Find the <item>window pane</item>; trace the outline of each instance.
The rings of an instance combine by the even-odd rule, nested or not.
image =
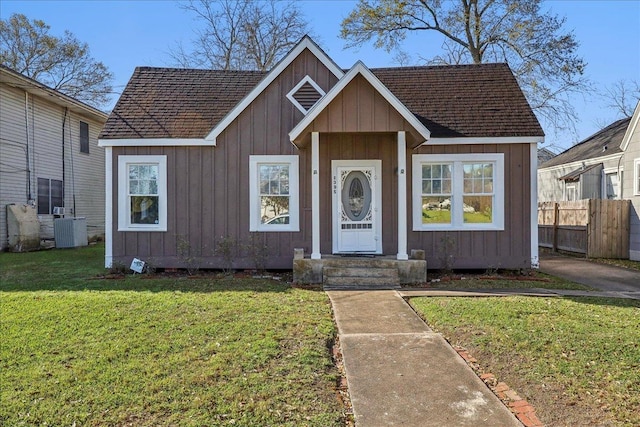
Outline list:
[[[80,121],[80,151],[84,153],[89,153],[89,127],[87,123]]]
[[[130,180],[134,180],[139,178],[139,169],[138,171],[139,166],[137,165],[130,165],[129,168],[129,178]]]
[[[422,193],[425,194],[430,194],[432,193],[432,189],[431,180],[423,180],[422,187]]]
[[[448,197],[422,197],[422,224],[451,224],[451,199]]]
[[[56,207],[63,207],[63,182],[60,180],[55,180],[51,179],[51,208]]]
[[[131,224],[159,224],[159,219],[158,211],[159,203],[159,196],[131,196]]]
[[[493,212],[493,196],[463,196],[463,217],[465,223],[491,223],[493,220],[492,210]]]
[[[261,205],[260,209],[261,215],[261,224],[289,224],[289,196],[262,196],[260,201]]]
[[[37,213],[40,214],[49,214],[51,213],[49,201],[50,194],[49,185],[49,179],[39,178],[37,180],[38,189],[37,187],[37,202],[38,206]]]
[[[422,175],[423,179],[430,179],[431,177],[431,165],[423,165],[422,168]]]

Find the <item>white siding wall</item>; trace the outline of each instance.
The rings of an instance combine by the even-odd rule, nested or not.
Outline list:
[[[636,126],[624,156],[623,194],[623,198],[631,200],[632,205],[630,215],[630,259],[640,261],[640,196],[634,194],[634,159],[640,159],[640,125]]]
[[[598,158],[586,160],[583,162],[577,162],[540,169],[538,171],[538,202],[553,201],[563,201],[565,181],[559,181],[559,178],[578,169],[583,165],[587,167],[594,164],[603,163],[605,169],[613,168],[617,169],[619,156],[609,156],[606,158]],[[583,194],[583,189],[576,188],[580,197],[589,197]],[[601,192],[601,182],[593,188]],[[578,187],[578,183],[573,183]]]
[[[48,102],[45,98],[29,95],[28,104],[28,120],[25,116],[25,92],[6,85],[1,85],[0,122],[1,135],[0,154],[0,246],[4,249],[7,244],[6,204],[13,203],[23,204],[28,202],[26,162],[26,150],[27,131],[29,136],[31,180],[31,194],[33,199],[37,201],[37,178],[45,178],[63,180],[62,155],[62,129],[65,112],[64,107]],[[73,217],[73,197],[75,184],[76,216],[87,217],[88,233],[90,237],[104,234],[104,150],[97,146],[97,137],[104,124],[68,110],[65,126],[65,172],[64,181],[66,213]],[[79,120],[89,123],[90,154],[80,153]],[[42,238],[53,238],[53,215],[40,215]]]

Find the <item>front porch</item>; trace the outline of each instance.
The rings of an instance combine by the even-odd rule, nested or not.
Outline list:
[[[391,289],[410,284],[424,283],[426,279],[427,266],[423,250],[413,250],[409,259],[400,260],[395,256],[376,255],[372,256],[342,255],[324,255],[320,258],[316,259],[304,255],[303,249],[294,249],[293,278],[294,282],[302,284],[318,284],[322,283],[325,287],[333,289]]]

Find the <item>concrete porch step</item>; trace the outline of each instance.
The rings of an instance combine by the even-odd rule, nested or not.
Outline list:
[[[323,282],[324,288],[328,290],[365,289],[396,289],[400,287],[400,280],[397,268],[377,268],[345,267],[325,267],[323,270]]]
[[[398,278],[398,272],[397,268],[350,267],[346,266],[347,267],[324,267],[323,274],[326,277],[352,277],[375,278],[389,278],[394,279]]]

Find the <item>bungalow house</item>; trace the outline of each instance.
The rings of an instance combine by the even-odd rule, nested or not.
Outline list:
[[[307,36],[269,72],[201,70],[137,67],[101,133],[99,143],[106,150],[106,266],[116,261],[128,265],[134,257],[153,260],[156,267],[182,267],[195,257],[202,268],[222,268],[226,263],[219,242],[259,242],[268,248],[267,269],[292,269],[295,248],[298,258],[304,250],[304,259],[321,260],[339,256],[365,255],[371,262],[386,257],[403,263],[413,251],[424,252],[429,268],[441,268],[449,261],[452,268],[520,268],[538,265],[536,200],[537,143],[543,141],[543,132],[507,64],[411,67],[370,69],[361,62],[344,71]],[[253,268],[250,250],[235,255],[234,268]]]
[[[107,114],[23,75],[0,64],[0,251],[8,248],[7,205],[34,206],[40,229],[39,238],[54,239],[53,217],[77,216],[86,218],[88,238],[104,235],[105,200],[104,195],[104,150],[97,147],[98,135],[107,120]]]

